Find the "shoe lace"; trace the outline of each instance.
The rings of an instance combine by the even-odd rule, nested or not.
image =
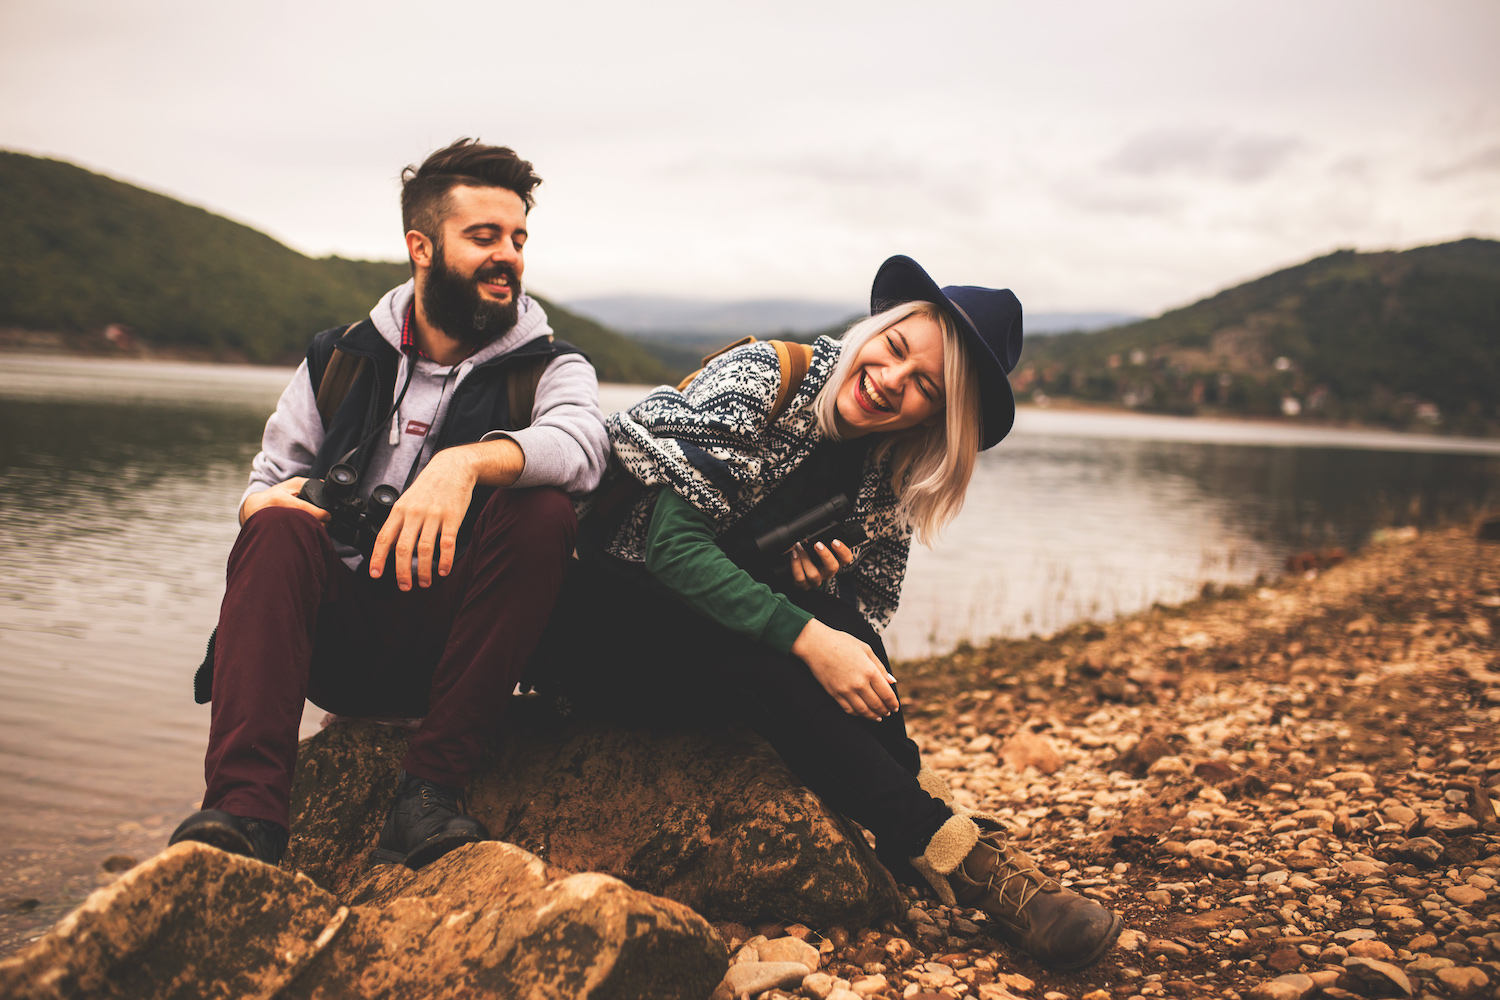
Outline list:
[[[422,811],[425,814],[434,809],[442,809],[458,813],[462,812],[461,799],[431,782],[423,781],[420,788]]]
[[[1029,860],[1013,851],[997,845],[1001,858],[999,864],[989,873],[985,883],[987,890],[994,893],[996,899],[1019,919],[1024,918],[1026,908],[1050,881]]]

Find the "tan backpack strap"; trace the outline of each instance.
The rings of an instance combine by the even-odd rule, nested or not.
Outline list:
[[[547,366],[553,358],[544,355],[531,361],[516,364],[507,372],[507,397],[513,429],[517,430],[530,426],[539,382]]]
[[[768,418],[768,424],[775,424],[785,412],[809,370],[812,357],[812,345],[776,340],[771,342],[777,354],[781,377],[780,388]]]
[[[316,405],[322,422],[325,428],[346,397],[352,385],[367,367],[369,359],[348,354],[335,346],[320,381],[316,395]],[[350,325],[341,337],[346,336],[358,323]]]

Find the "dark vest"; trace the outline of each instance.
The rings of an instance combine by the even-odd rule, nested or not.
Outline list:
[[[313,460],[309,478],[319,478],[374,431],[388,418],[397,387],[395,381],[400,356],[368,319],[351,328],[335,327],[316,334],[307,352],[309,375],[315,396],[336,346],[342,353],[371,360],[350,387],[340,406],[325,423],[324,439]],[[454,391],[441,425],[434,429],[434,450],[478,441],[485,433],[495,430],[516,430],[529,426],[531,413],[512,415],[508,390],[508,375],[517,366],[584,352],[563,341],[535,339],[506,354],[497,356],[474,367]],[[476,518],[496,488],[477,486],[458,538],[459,552],[464,548]],[[364,480],[374,443],[351,460]]]

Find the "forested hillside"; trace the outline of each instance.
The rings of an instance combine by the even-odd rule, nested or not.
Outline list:
[[[1075,398],[1170,413],[1222,413],[1363,422],[1473,434],[1500,434],[1500,241],[1467,239],[1400,252],[1363,253],[1340,251],[1257,279],[1162,316],[1100,332],[1029,338],[1013,382],[1023,399]]]
[[[362,317],[383,292],[408,277],[407,264],[307,257],[252,229],[199,208],[61,162],[0,150],[0,327],[61,333],[82,342],[97,341],[109,324],[127,325],[141,342],[157,349],[180,349],[221,359],[290,363],[302,356],[311,333]],[[671,375],[640,347],[595,322],[544,302],[555,333],[588,352],[605,381],[659,382]]]

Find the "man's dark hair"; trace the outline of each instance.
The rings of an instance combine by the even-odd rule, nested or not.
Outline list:
[[[520,197],[528,213],[534,204],[533,189],[542,182],[530,162],[522,159],[509,147],[487,145],[466,136],[428,156],[419,167],[407,166],[402,172],[402,194],[403,232],[418,231],[440,246],[440,224],[449,209],[449,193],[454,186],[498,187],[510,190]]]

